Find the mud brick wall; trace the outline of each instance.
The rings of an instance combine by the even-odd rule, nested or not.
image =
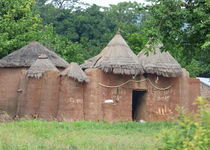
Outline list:
[[[102,102],[109,97],[107,89],[100,86],[99,85],[98,83],[103,82],[104,78],[105,79],[104,75],[102,71],[98,69],[88,69],[85,71],[88,76],[88,78],[91,80],[85,85],[84,86],[84,116],[85,120],[89,120],[94,121],[103,120],[103,113],[102,106]]]
[[[178,78],[168,78],[160,76],[157,77],[156,75],[149,75],[148,78],[151,81],[147,81],[148,87],[146,102],[146,115],[145,120],[148,121],[160,121],[169,120],[173,118],[177,113],[176,109],[179,104],[180,93],[179,89]]]
[[[202,97],[206,98],[210,98],[210,87],[202,83],[200,85],[200,92]]]
[[[198,79],[185,77],[180,77],[179,80],[179,84],[180,84],[179,88],[180,92],[180,96],[179,101],[180,101],[179,105],[183,108],[189,111],[194,111],[196,110],[196,106],[192,104],[194,103],[197,96],[200,96],[200,81]]]
[[[86,72],[91,82],[84,84],[82,84],[67,77],[60,77],[59,72],[55,71],[50,71],[44,74],[42,78],[38,79],[26,77],[26,69],[22,68],[9,68],[0,68],[0,110],[5,111],[12,116],[16,116],[16,112],[20,117],[27,116],[34,117],[36,116],[45,120],[52,120],[57,118],[61,121],[76,121],[80,120],[103,121],[115,122],[120,121],[132,121],[132,99],[133,91],[145,91],[144,101],[139,108],[139,114],[142,114],[135,120],[158,121],[163,121],[172,119],[177,113],[176,109],[178,105],[190,111],[196,111],[196,106],[192,105],[195,101],[195,98],[200,95],[200,83],[198,79],[195,79],[184,76],[177,78],[167,78],[159,76],[157,81],[157,75],[147,75],[147,79],[143,75],[135,77],[122,75],[117,75],[109,73],[105,73],[99,69],[87,69]],[[115,102],[107,105],[104,101],[110,99]],[[120,85],[124,84],[119,87],[108,87],[111,86]],[[133,80],[137,81],[141,80],[143,82],[134,82]],[[170,86],[171,87],[163,90],[162,89]],[[132,80],[132,81],[127,83],[125,82]]]
[[[42,92],[43,78],[38,79],[34,78],[31,78],[25,77],[25,86],[21,87],[23,88],[23,91],[20,96],[22,97],[20,98],[19,99],[19,116],[22,117],[32,118],[37,116],[41,101]]]
[[[19,88],[20,80],[26,70],[25,68],[0,68],[0,109],[1,111],[5,111],[10,115],[13,117],[16,115],[17,107],[17,102],[18,92],[17,92]]]
[[[188,102],[188,106],[187,110],[193,112],[191,111],[195,111],[197,110],[197,106],[195,105],[194,105],[196,98],[196,97],[201,96],[200,89],[199,90],[200,86],[200,80],[198,79],[192,78],[188,78],[188,83],[185,83],[189,85],[188,93],[188,97],[186,97],[186,99]],[[182,91],[184,90],[183,88]]]
[[[83,83],[80,83],[76,81],[71,78],[67,77],[61,77],[60,89],[59,98],[59,102],[58,115],[57,117],[59,121],[75,121],[84,120],[84,116],[83,101],[84,100],[83,97],[84,96],[83,89]]]
[[[113,122],[117,119],[114,118],[114,113],[115,109],[114,108],[116,104],[112,103],[103,103],[102,105],[103,109],[102,107],[103,111],[103,121],[108,122]]]
[[[42,78],[43,78],[42,88],[41,95],[41,99],[40,106],[38,112],[39,119],[40,118],[46,120],[52,120],[56,119],[58,111],[59,97],[60,79],[59,72],[55,71],[49,71],[47,72],[46,72]]]
[[[107,99],[111,99],[114,100],[114,104],[115,104],[113,108],[115,110],[111,111],[113,112],[113,120],[111,120],[115,122],[118,121],[131,121],[132,119],[132,91],[127,84],[117,88],[112,88],[102,87],[107,89]],[[109,73],[103,73],[104,75],[104,79],[102,83],[105,85],[109,85],[113,86],[122,84],[131,79],[131,77],[129,76],[117,75]]]
[[[99,85],[100,83],[104,85],[111,86],[119,85],[128,81],[128,80],[132,80],[132,77],[130,76],[117,75],[109,73],[105,73],[99,69],[87,69],[86,72],[89,78],[90,78],[90,82],[85,85],[84,90],[84,104],[85,120],[103,120],[112,122],[123,121],[131,121],[132,119],[132,93],[133,89],[142,89],[146,90],[147,86],[145,82],[139,83],[135,83],[129,82],[129,83],[117,88],[112,88],[106,87]],[[104,101],[109,99],[114,100],[114,104],[104,104]]]

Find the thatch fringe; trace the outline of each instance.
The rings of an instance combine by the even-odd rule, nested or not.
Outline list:
[[[123,38],[120,34],[121,33],[117,33],[104,49],[102,50],[100,54],[88,60],[83,64],[80,66],[84,69],[91,68],[99,68],[106,72],[111,72],[115,74],[135,75],[144,73],[142,66],[140,65],[139,64],[137,56],[136,56],[127,44]]]
[[[52,63],[48,58],[46,55],[41,55],[31,66],[27,71],[27,75],[28,77],[40,79],[43,75],[46,72],[50,70],[58,71],[58,70]]]
[[[48,56],[48,57],[51,61],[56,67],[65,68],[68,66],[68,62],[67,62],[52,51],[51,51],[45,47],[41,44],[37,42],[31,42],[31,43],[12,53],[7,56],[6,56],[0,60],[0,67],[30,67],[38,58],[41,54],[44,54]]]
[[[160,50],[161,46],[159,45],[158,44],[155,48],[155,52],[149,52],[149,53],[148,57],[143,50],[138,54],[139,61],[140,63],[143,67],[146,73],[148,73],[160,75],[166,77],[174,77],[181,76],[182,74],[182,69],[179,63],[171,56],[169,52],[161,52]]]
[[[89,80],[86,74],[85,73],[80,67],[77,63],[72,62],[68,67],[68,68],[65,69],[61,74],[62,76],[66,76],[74,79],[78,81],[79,82],[89,82]]]

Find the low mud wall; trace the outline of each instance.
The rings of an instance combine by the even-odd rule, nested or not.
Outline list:
[[[57,117],[59,121],[75,121],[84,120],[84,112],[83,105],[84,101],[83,96],[84,98],[83,87],[83,83],[80,83],[76,81],[71,78],[67,77],[63,76],[65,77],[61,77],[60,88],[58,109],[58,113]]]
[[[16,115],[17,107],[18,92],[22,92],[17,90],[19,90],[19,87],[21,76],[25,75],[26,68],[0,68],[0,111],[4,111],[7,112],[10,116],[14,117]]]
[[[88,69],[87,68],[86,73],[91,81],[85,85],[84,90],[84,104],[85,120],[102,120],[111,122],[124,121],[131,121],[132,119],[132,90],[135,89],[141,89],[145,90],[147,88],[146,83],[142,82],[142,83],[133,82],[128,80],[133,80],[131,76],[116,75],[109,73],[105,73],[99,69]],[[107,104],[104,102],[107,100],[113,100],[113,103]]]
[[[45,120],[55,120],[57,116],[58,111],[59,97],[60,79],[59,72],[55,71],[48,71],[48,72],[44,74],[43,79],[41,95],[41,100],[38,112],[38,117]]]
[[[206,98],[210,98],[210,87],[202,83],[200,83],[200,92],[202,97]]]
[[[82,84],[68,77],[61,77],[58,71],[50,71],[44,74],[42,78],[38,79],[26,77],[26,69],[22,68],[12,69],[0,69],[0,111],[5,111],[12,117],[16,116],[32,118],[40,118],[46,120],[73,121],[85,120],[92,121],[106,121],[110,122],[127,121],[139,121],[143,120],[148,121],[163,121],[173,119],[177,112],[176,108],[179,106],[191,111],[195,111],[197,107],[193,105],[197,96],[200,96],[200,82],[198,79],[194,79],[184,76],[177,78],[167,78],[155,75],[139,76],[134,77],[122,75],[117,75],[109,73],[105,73],[99,69],[87,69],[86,73],[90,79],[89,83]]]

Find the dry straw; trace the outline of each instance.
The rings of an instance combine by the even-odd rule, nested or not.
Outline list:
[[[156,45],[154,49],[156,50],[153,52],[149,52],[148,57],[145,53],[143,49],[138,55],[139,61],[140,63],[143,67],[146,73],[157,74],[157,75],[161,75],[165,77],[174,77],[181,76],[182,72],[182,69],[179,63],[171,56],[169,52],[161,52],[160,47],[161,49],[161,45]]]
[[[61,68],[65,68],[69,65],[68,64],[65,60],[60,57],[55,53],[52,51],[51,51],[45,47],[41,44],[37,42],[33,42],[29,44],[1,59],[0,62],[0,67],[30,67],[37,59],[41,54],[44,54],[48,56],[48,57],[55,66]]]
[[[92,68],[99,68],[103,70],[105,72],[111,72],[115,74],[135,75],[144,73],[142,66],[140,65],[139,64],[137,56],[136,56],[127,44],[123,38],[120,34],[121,33],[117,33],[104,49],[102,50],[100,54],[86,61],[85,62],[85,63],[81,65],[83,69]]]
[[[44,55],[39,56],[39,57],[31,66],[28,70],[27,72],[27,76],[32,78],[36,78],[38,79],[42,77],[44,73],[51,70],[52,71],[58,71],[58,70],[52,63],[48,58],[47,56],[43,54]]]
[[[74,79],[78,81],[79,82],[88,82],[89,80],[86,74],[85,73],[80,67],[77,63],[72,62],[68,67],[68,68],[65,69],[61,74],[62,76],[66,76]]]

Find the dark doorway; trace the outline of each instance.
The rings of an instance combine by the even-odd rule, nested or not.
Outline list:
[[[133,121],[136,121],[145,120],[145,114],[146,108],[145,110],[146,98],[146,91],[140,91],[134,90],[132,96],[132,117]]]

